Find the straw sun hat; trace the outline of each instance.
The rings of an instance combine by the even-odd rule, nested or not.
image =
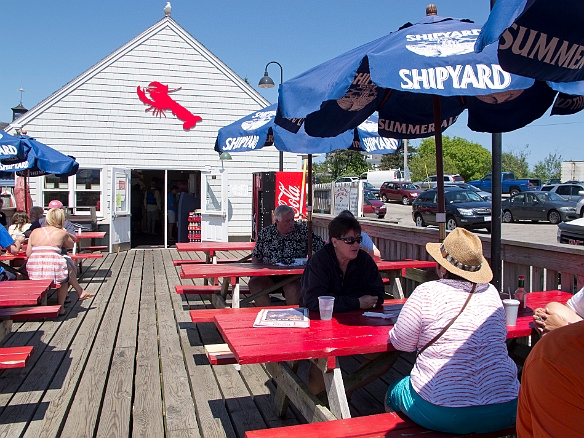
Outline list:
[[[488,263],[482,254],[482,245],[480,239],[474,234],[463,228],[455,228],[445,239],[442,243],[426,243],[426,251],[434,258],[436,262],[452,273],[460,277],[475,283],[486,283],[490,282],[493,276],[492,272]]]

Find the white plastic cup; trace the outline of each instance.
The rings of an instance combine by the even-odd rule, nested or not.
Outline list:
[[[506,326],[516,326],[517,319],[519,306],[520,304],[519,300],[511,299],[502,300],[506,315]]]
[[[334,303],[335,297],[331,296],[319,296],[319,304],[320,320],[331,320],[332,318]]]

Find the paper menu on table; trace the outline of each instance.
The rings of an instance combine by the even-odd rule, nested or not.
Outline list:
[[[281,327],[304,328],[308,328],[310,325],[310,321],[308,317],[308,309],[304,308],[291,308],[287,309],[264,309],[260,310],[252,327]]]

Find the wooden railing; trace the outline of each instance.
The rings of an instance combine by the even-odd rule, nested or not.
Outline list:
[[[517,286],[518,275],[525,275],[525,285],[527,291],[541,291],[558,289],[570,292],[575,292],[584,286],[584,248],[562,244],[540,244],[502,239],[501,246],[502,272],[502,290],[506,292],[509,288],[513,292]],[[426,242],[438,242],[438,228],[416,228],[373,220],[359,219],[363,230],[369,235],[380,250],[382,257],[391,260],[397,260],[407,258],[422,260],[431,260],[425,249]],[[329,215],[313,214],[313,232],[322,237],[328,239],[328,224],[333,217]],[[489,236],[479,236],[482,242],[484,255],[490,263],[491,240]],[[412,291],[415,283],[407,280],[403,285],[406,296]]]

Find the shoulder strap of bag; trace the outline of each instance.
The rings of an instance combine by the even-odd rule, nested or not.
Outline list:
[[[437,335],[419,350],[416,356],[422,355],[422,352],[438,340],[448,329],[451,326],[464,310],[469,302],[472,296],[475,291],[477,285],[478,284],[474,283],[470,292],[466,300],[459,313],[449,321],[449,322]]]

